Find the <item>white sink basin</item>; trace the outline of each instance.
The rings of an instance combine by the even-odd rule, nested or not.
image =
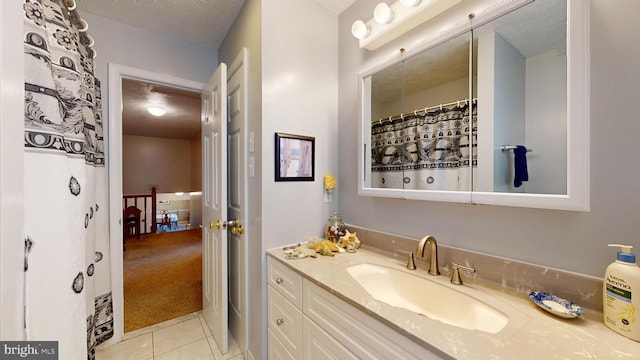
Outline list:
[[[490,333],[498,333],[509,323],[509,317],[502,312],[481,300],[442,284],[397,269],[375,264],[364,263],[347,267],[348,273],[375,299],[395,307],[407,309],[416,313],[447,324],[470,330],[478,330]]]

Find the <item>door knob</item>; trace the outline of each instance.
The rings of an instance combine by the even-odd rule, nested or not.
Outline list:
[[[224,224],[221,223],[220,220],[215,221],[217,222],[210,222],[210,228],[213,229],[220,229],[221,227],[224,228]]]
[[[237,225],[239,226],[234,226],[231,230],[233,235],[242,234],[244,233],[244,229],[243,225]]]

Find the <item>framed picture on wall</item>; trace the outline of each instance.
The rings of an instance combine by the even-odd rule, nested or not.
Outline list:
[[[315,164],[314,160],[315,150],[315,138],[313,137],[280,133],[275,133],[275,181],[314,181],[314,170]]]

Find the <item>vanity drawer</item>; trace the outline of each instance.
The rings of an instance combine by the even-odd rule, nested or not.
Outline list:
[[[304,360],[345,360],[352,359],[357,360],[359,358],[340,343],[306,316],[303,316],[303,328],[304,332],[303,339],[303,344],[304,354],[302,358]]]
[[[270,328],[268,331],[268,360],[297,360],[286,348],[279,340],[278,338]]]
[[[304,303],[303,308],[304,314],[326,332],[330,334],[346,348],[356,356],[363,359],[406,359],[425,360],[450,358],[436,349],[430,350],[419,345],[404,336],[315,284],[305,280],[304,285]]]
[[[302,276],[285,265],[274,259],[268,258],[268,283],[278,290],[279,293],[300,309],[302,306]]]
[[[268,285],[268,294],[269,298],[268,305],[268,327],[278,339],[284,348],[296,359],[300,359],[302,355],[302,311],[281,295],[272,285]]]

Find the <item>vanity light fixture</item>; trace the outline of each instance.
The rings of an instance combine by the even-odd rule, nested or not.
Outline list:
[[[391,22],[393,20],[394,14],[393,12],[387,3],[383,2],[377,5],[374,9],[374,18],[377,23],[382,24],[387,24]]]
[[[353,23],[352,28],[352,33],[355,38],[359,40],[365,38],[369,35],[370,31],[370,29],[362,20],[358,20]]]
[[[148,111],[151,115],[159,117],[165,115],[166,111],[165,109],[157,106],[151,106],[147,108]]]
[[[374,50],[393,40],[399,36],[431,19],[452,7],[462,2],[462,0],[399,0],[389,5],[384,2],[378,4],[374,10],[374,17],[367,21],[358,20],[353,23],[352,28],[352,33],[355,38],[359,40],[359,47]]]

